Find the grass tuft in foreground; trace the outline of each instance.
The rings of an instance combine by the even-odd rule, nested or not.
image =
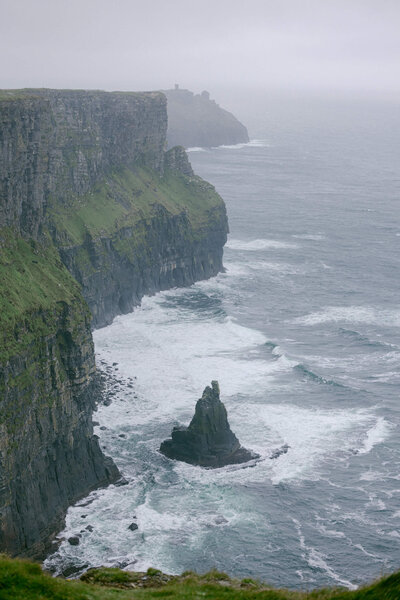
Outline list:
[[[145,573],[126,572],[115,568],[106,568],[92,569],[83,575],[80,581],[72,581],[54,578],[42,571],[40,565],[26,561],[0,556],[0,600],[107,600],[116,599],[123,600],[134,599],[143,600],[159,598],[221,600],[400,600],[400,572],[383,578],[372,584],[355,591],[350,591],[338,588],[315,590],[310,593],[271,588],[259,582],[249,579],[239,580],[230,578],[226,574],[214,571],[201,575],[191,572],[186,572],[179,576],[166,575],[156,569],[150,569]]]

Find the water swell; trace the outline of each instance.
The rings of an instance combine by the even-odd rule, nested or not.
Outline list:
[[[322,310],[314,312],[295,318],[292,322],[299,325],[314,326],[332,322],[361,323],[386,327],[400,327],[400,311],[396,309],[392,310],[367,306],[357,306],[329,306]]]
[[[377,340],[372,339],[366,335],[359,332],[359,331],[341,327],[338,329],[338,333],[349,339],[354,341],[356,344],[360,344],[368,347],[372,349],[376,349],[378,350],[383,349],[389,352],[396,350],[400,350],[400,348],[398,345],[383,341]]]
[[[261,238],[247,241],[238,239],[230,238],[227,243],[226,247],[232,250],[252,251],[256,251],[274,249],[296,249],[299,247],[298,244],[276,240],[270,239],[263,239]]]
[[[319,375],[307,368],[304,364],[300,363],[295,366],[294,369],[300,376],[304,377],[312,382],[324,385],[332,386],[343,389],[349,388],[350,387],[330,379],[327,379]]]

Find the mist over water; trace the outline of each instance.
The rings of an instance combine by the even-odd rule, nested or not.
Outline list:
[[[102,446],[115,460],[129,484],[96,491],[69,511],[64,538],[82,532],[79,547],[63,541],[58,551],[47,559],[47,566],[59,572],[71,565],[118,565],[139,570],[152,566],[175,574],[187,569],[203,571],[214,567],[240,577],[251,576],[279,585],[301,588],[340,584],[351,587],[400,567],[400,457],[399,453],[400,323],[398,276],[400,262],[399,163],[400,142],[393,129],[399,118],[393,105],[323,105],[312,111],[300,106],[274,113],[266,100],[265,111],[253,119],[252,143],[211,149],[191,149],[190,158],[195,171],[215,185],[227,203],[231,233],[225,251],[226,273],[186,289],[169,291],[146,299],[134,313],[116,319],[111,326],[94,332],[98,364],[122,382],[111,406],[101,406],[95,415]],[[176,423],[189,423],[197,399],[212,379],[218,379],[231,426],[243,445],[258,452],[263,459],[254,466],[239,465],[209,470],[171,461],[158,453],[159,446]],[[269,457],[285,443],[289,451],[275,459]],[[137,532],[127,529],[132,522],[139,524]]]

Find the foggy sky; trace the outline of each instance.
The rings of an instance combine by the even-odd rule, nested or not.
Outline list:
[[[33,87],[59,87],[137,90],[171,88],[175,82],[194,90],[228,88],[352,90],[354,91],[400,92],[400,0],[101,0],[0,0],[0,88]]]

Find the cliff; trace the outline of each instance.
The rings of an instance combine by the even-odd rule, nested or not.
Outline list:
[[[169,146],[181,145],[185,147],[208,147],[249,142],[248,133],[246,127],[236,119],[234,115],[220,107],[215,101],[210,99],[209,93],[204,91],[200,94],[193,94],[190,90],[176,88],[162,92],[167,96],[168,105],[168,128],[167,137]]]
[[[63,265],[53,247],[17,237],[14,231],[4,228],[0,232],[0,452],[0,548],[12,554],[44,555],[53,535],[61,528],[65,510],[84,493],[100,485],[109,483],[118,477],[118,471],[110,459],[105,459],[93,434],[91,416],[98,393],[89,313],[76,283]]]
[[[212,186],[194,175],[183,149],[177,147],[165,153],[167,123],[166,100],[161,93],[142,94],[47,90],[0,91],[0,490],[0,549],[15,554],[41,555],[60,527],[67,507],[95,487],[115,480],[119,474],[113,462],[102,455],[92,427],[92,412],[100,392],[96,374],[91,328],[108,324],[115,315],[131,310],[143,295],[176,285],[186,285],[222,270],[222,249],[226,239],[227,223],[224,203]]]

